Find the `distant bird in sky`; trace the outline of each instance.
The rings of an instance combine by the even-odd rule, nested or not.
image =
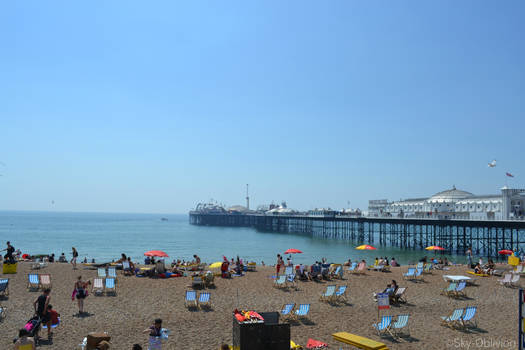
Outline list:
[[[492,162],[488,163],[488,167],[492,168],[496,166],[496,161],[495,158]]]

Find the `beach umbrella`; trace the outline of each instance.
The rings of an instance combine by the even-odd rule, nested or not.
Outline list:
[[[500,250],[498,253],[498,254],[503,255],[512,255],[513,253],[513,251],[511,250]]]
[[[361,250],[376,250],[376,248],[370,245],[362,245],[357,247],[354,249]]]
[[[290,249],[289,249],[284,252],[284,254],[292,254],[301,253],[303,252],[297,249],[292,249],[294,248]]]
[[[145,256],[158,257],[168,257],[168,254],[162,251],[158,250],[152,250],[144,253]]]
[[[210,265],[209,264],[209,268],[220,268],[222,266],[222,262],[215,262]]]
[[[443,250],[445,249],[439,246],[430,246],[425,248],[427,250]]]

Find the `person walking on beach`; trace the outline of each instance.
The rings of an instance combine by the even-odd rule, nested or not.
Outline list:
[[[48,308],[50,299],[50,289],[48,288],[43,291],[43,292],[34,302],[33,304],[35,312],[40,319],[42,324],[47,325],[48,333],[48,341],[51,336],[51,318],[48,312]]]
[[[76,269],[76,265],[78,254],[78,252],[75,247],[72,247],[72,257],[71,261],[70,261],[73,266],[74,271]]]
[[[472,251],[471,247],[469,247],[466,252],[467,255],[468,265],[470,268],[472,264]]]
[[[14,260],[13,253],[15,252],[15,248],[10,244],[10,241],[7,241],[7,248],[2,250],[2,251],[6,251],[6,253],[4,257],[4,260],[9,263],[13,263],[15,259]]]
[[[90,281],[86,282],[82,282],[82,276],[78,276],[77,280],[74,285],[73,298],[73,299],[76,297],[78,305],[79,311],[79,315],[83,314],[84,313],[83,308],[84,304],[84,300],[87,296],[87,287],[90,283]]]

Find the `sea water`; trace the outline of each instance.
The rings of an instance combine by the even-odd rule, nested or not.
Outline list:
[[[238,256],[246,260],[273,265],[276,260],[276,255],[290,248],[296,248],[304,253],[292,255],[293,262],[310,264],[325,257],[328,262],[344,262],[350,258],[352,261],[365,259],[368,263],[381,256],[394,257],[402,264],[419,260],[422,256],[437,257],[442,255],[422,250],[405,250],[394,247],[381,247],[378,242],[364,242],[375,246],[378,250],[370,251],[359,251],[354,248],[363,242],[318,238],[303,234],[257,232],[254,228],[234,227],[215,227],[190,225],[188,215],[100,213],[42,212],[0,211],[0,244],[4,246],[7,240],[16,248],[31,255],[54,253],[57,258],[63,252],[71,259],[71,248],[75,247],[79,253],[79,262],[86,258],[90,261],[94,258],[98,263],[119,259],[122,252],[137,262],[143,261],[144,253],[149,250],[163,250],[171,259],[192,260],[195,253],[208,263],[219,261],[225,256],[230,259]],[[465,263],[466,259],[460,256],[447,256],[450,260]]]

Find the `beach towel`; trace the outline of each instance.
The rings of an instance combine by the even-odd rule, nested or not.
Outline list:
[[[316,340],[310,338],[307,343],[307,346],[306,344],[307,349],[320,349],[327,348],[328,346],[327,344],[320,341]]]

